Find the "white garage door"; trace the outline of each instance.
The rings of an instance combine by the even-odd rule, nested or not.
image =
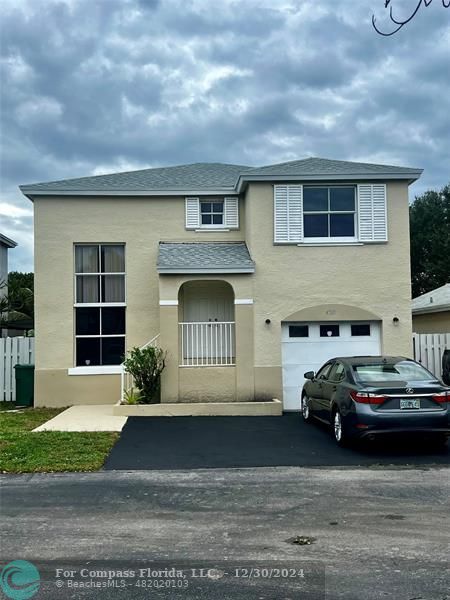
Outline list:
[[[378,322],[338,322],[336,323],[286,323],[282,325],[282,359],[283,381],[283,396],[284,410],[299,410],[301,388],[305,381],[303,374],[308,371],[317,371],[321,365],[331,358],[341,356],[379,355],[381,351],[380,338],[380,326]]]

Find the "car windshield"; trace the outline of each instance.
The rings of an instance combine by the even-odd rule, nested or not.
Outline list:
[[[365,383],[373,382],[412,381],[429,381],[435,378],[430,373],[420,365],[411,361],[400,361],[395,363],[367,364],[353,365],[353,370],[358,381]]]

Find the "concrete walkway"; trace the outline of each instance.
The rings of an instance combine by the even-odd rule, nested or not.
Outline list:
[[[121,416],[115,416],[113,413],[113,405],[84,405],[82,406],[74,406],[69,408],[50,420],[33,430],[34,432],[47,431],[76,431],[80,432],[87,431],[121,431],[127,420],[127,417]]]

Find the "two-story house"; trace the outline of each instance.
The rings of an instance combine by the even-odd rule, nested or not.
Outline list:
[[[421,169],[310,158],[258,168],[216,163],[201,163],[20,186],[23,193],[35,203],[36,404],[53,405],[116,403],[120,393],[120,365],[127,350],[154,340],[169,354],[162,380],[162,402],[244,400],[282,398],[286,410],[298,410],[303,375],[333,356],[378,354],[411,355],[411,302],[409,249],[408,186],[420,177]]]

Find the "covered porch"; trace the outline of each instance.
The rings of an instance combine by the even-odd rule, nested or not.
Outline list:
[[[161,402],[229,402],[254,400],[253,361],[253,302],[251,290],[251,275],[254,271],[254,266],[245,243],[161,243],[158,264],[159,273],[161,346],[168,352],[166,368],[162,376]]]
[[[227,282],[218,280],[214,281],[197,280],[184,282],[180,288],[178,297],[179,307],[179,367],[186,367],[235,366],[236,354],[235,336],[234,295],[233,289]]]

